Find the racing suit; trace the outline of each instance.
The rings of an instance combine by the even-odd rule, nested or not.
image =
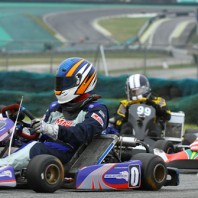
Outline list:
[[[41,154],[49,154],[54,156],[60,159],[63,164],[67,163],[72,157],[77,149],[83,144],[88,144],[93,138],[93,137],[101,134],[103,130],[105,130],[108,124],[109,116],[107,107],[103,104],[95,100],[90,100],[86,103],[79,109],[71,114],[63,111],[61,106],[56,102],[52,103],[44,116],[43,120],[47,123],[52,124],[58,125],[58,135],[56,141],[46,135],[41,135],[38,141],[33,141],[29,143],[25,146],[9,156],[4,158],[0,159],[0,166],[8,165],[12,165],[16,171],[26,167],[31,159],[35,156]]]
[[[140,104],[142,103],[153,106],[155,108],[156,112],[156,120],[154,124],[149,128],[149,132],[148,135],[151,136],[157,136],[157,137],[161,136],[161,133],[164,128],[164,122],[170,120],[171,114],[171,113],[166,104],[166,102],[163,98],[150,95],[149,98],[143,98],[145,99],[144,101],[140,99],[141,100],[132,100],[130,101],[126,100],[122,100],[119,105],[117,109],[116,113],[114,117],[114,127],[118,130],[119,130],[121,134],[132,134],[132,126],[129,124],[128,119],[128,110],[131,105],[136,104]]]

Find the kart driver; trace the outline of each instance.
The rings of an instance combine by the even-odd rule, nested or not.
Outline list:
[[[164,125],[165,121],[169,120],[171,116],[170,111],[167,107],[166,102],[163,98],[154,96],[151,92],[151,89],[150,84],[148,80],[145,75],[140,74],[136,74],[128,77],[126,81],[126,91],[127,99],[121,101],[113,118],[113,126],[122,134],[129,135],[133,134],[131,125],[128,121],[128,110],[130,106],[130,105],[143,103],[149,105],[153,106],[156,110],[156,123],[151,126],[148,133],[148,136],[155,137],[160,137],[161,135],[162,130],[164,129]]]
[[[95,87],[97,80],[97,75],[93,65],[85,59],[76,57],[65,59],[59,66],[56,74],[55,85],[55,94],[57,101],[52,103],[42,119],[34,119],[32,122],[32,126],[36,133],[40,134],[39,141],[33,141],[9,156],[0,159],[0,166],[8,165],[12,165],[15,170],[21,170],[22,168],[26,168],[29,162],[34,156],[42,154],[50,154],[60,159],[63,164],[67,163],[72,157],[81,144],[89,143],[93,137],[99,135],[107,127],[109,118],[108,115],[108,110],[106,106],[98,101],[99,96],[90,93]]]

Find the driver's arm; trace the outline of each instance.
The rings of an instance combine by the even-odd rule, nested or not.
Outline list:
[[[151,105],[156,109],[156,112],[157,116],[158,116],[163,119],[168,121],[168,119],[169,121],[171,117],[171,113],[170,109],[168,109],[165,99],[164,99],[160,97],[153,97],[152,100],[147,100],[146,104]]]
[[[127,119],[127,113],[128,101],[126,100],[122,100],[124,101],[121,101],[118,107],[114,116],[115,121],[114,123],[114,127],[119,130],[120,130],[121,127],[124,121],[125,122]]]

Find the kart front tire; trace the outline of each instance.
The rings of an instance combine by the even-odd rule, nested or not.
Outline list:
[[[35,192],[44,193],[52,193],[59,189],[62,185],[64,178],[64,169],[62,164],[60,160],[57,158],[51,155],[38,155],[33,158],[30,162],[27,168],[27,180],[28,184],[32,190],[33,189]]]
[[[156,155],[149,153],[138,153],[132,157],[132,160],[140,160],[142,163],[142,170],[141,187],[138,189],[145,190],[154,190],[156,191],[162,188],[165,184],[167,176],[167,168],[162,158]]]

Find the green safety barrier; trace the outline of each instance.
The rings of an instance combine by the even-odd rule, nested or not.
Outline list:
[[[36,116],[42,116],[45,112],[49,106],[51,102],[55,101],[56,99],[54,95],[54,74],[45,73],[36,73],[22,71],[18,71],[14,72],[0,72],[1,85],[0,90],[0,105],[7,105],[19,102],[23,96],[23,105],[27,108]],[[190,79],[172,80],[156,78],[149,78],[152,90],[157,95],[165,98],[171,110],[175,112],[179,111],[183,111],[185,115],[186,122],[194,124],[197,124],[198,111],[198,107],[197,103],[198,99],[198,79]],[[111,117],[116,110],[116,109],[119,104],[120,100],[126,98],[125,87],[125,83],[128,75],[123,75],[115,77],[99,75],[97,84],[94,92],[102,96],[100,100],[106,104],[109,109],[110,115]]]

